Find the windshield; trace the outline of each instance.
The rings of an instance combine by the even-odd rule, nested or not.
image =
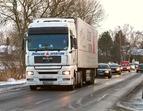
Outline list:
[[[139,67],[142,68],[143,68],[143,64],[140,64]]]
[[[119,66],[115,64],[116,65],[110,65],[110,67],[119,67]]]
[[[67,50],[68,46],[68,35],[66,34],[47,34],[45,35],[29,35],[28,42],[28,50],[33,51],[38,51],[53,50]]]
[[[98,68],[101,69],[108,69],[109,68],[108,65],[98,65]]]
[[[129,64],[120,64],[123,66],[129,66]]]

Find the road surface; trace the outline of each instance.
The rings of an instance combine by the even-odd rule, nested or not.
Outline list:
[[[140,84],[128,94],[118,102],[116,107],[113,109],[118,109],[119,110],[120,109],[122,111],[143,111],[143,82]]]
[[[124,93],[126,93],[131,90],[133,86],[140,83],[143,79],[143,75],[134,73],[135,72],[130,72],[132,73],[125,73],[120,76],[116,75],[114,75],[112,79],[102,78],[100,78],[96,79],[95,85],[84,86],[83,88],[80,88],[73,91],[69,91],[63,88],[53,88],[43,89],[35,91],[30,91],[29,87],[25,87],[16,89],[13,89],[7,92],[3,93],[0,94],[0,111],[108,111],[112,110],[112,108],[118,100],[122,97]]]

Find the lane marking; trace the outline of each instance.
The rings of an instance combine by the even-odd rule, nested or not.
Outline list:
[[[105,94],[97,100],[97,102],[101,101],[103,99],[107,96],[109,95],[107,94]]]
[[[82,98],[80,98],[77,102],[78,105],[81,106],[82,106],[82,102],[81,104],[82,100]]]
[[[46,102],[50,101],[52,99],[45,99],[40,101],[39,101],[35,103],[36,105]]]
[[[69,109],[75,110],[77,108],[74,108],[70,103],[68,106]]]

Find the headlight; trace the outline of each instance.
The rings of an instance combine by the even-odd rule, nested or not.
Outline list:
[[[108,69],[107,71],[106,69],[105,73],[109,73]]]
[[[34,72],[32,71],[27,71],[27,75],[29,76],[34,75]]]
[[[65,75],[70,75],[70,71],[63,71],[62,74]]]
[[[129,65],[127,68],[128,69],[130,69]]]
[[[116,71],[119,71],[120,69],[121,68],[116,68]]]

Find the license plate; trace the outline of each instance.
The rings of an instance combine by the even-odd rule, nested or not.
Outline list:
[[[54,83],[51,81],[43,81],[43,84],[46,85],[52,85]]]
[[[104,75],[104,73],[103,72],[99,72],[99,75]]]

